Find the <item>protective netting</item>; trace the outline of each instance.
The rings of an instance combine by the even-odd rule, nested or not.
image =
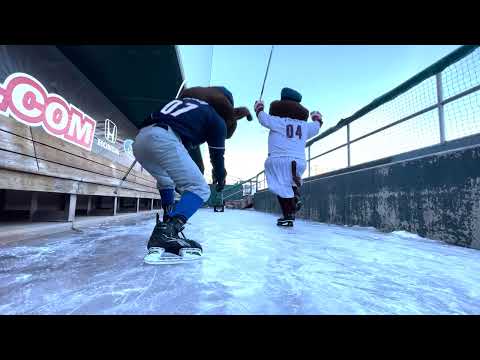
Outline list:
[[[311,145],[310,150],[310,154],[312,158],[343,144],[347,143],[347,131],[346,127],[341,129],[336,132],[331,134],[324,138],[320,141]],[[306,154],[308,159],[308,148],[306,148],[307,153]]]
[[[243,187],[243,196],[248,195],[252,195],[257,191],[256,186],[255,179],[252,179],[252,180],[242,185]]]
[[[346,147],[342,147],[327,154],[312,160],[310,165],[311,167],[311,176],[313,176],[337,170],[341,169],[346,167],[348,162],[348,155]],[[308,170],[307,170],[304,177],[308,174]]]
[[[415,87],[400,95],[395,99],[382,105],[369,113],[350,124],[351,141],[361,136],[387,125],[411,115],[437,103],[436,84],[435,78],[431,78],[424,81]],[[424,133],[424,124],[419,121],[415,122],[409,122],[409,127],[404,129],[412,133]]]
[[[465,96],[445,105],[444,107],[445,125],[445,131],[446,141],[451,140],[475,134],[480,133],[480,90],[469,95]]]
[[[377,133],[351,144],[351,164],[352,166],[406,152],[414,150],[419,148],[419,144],[423,147],[429,146],[438,143],[439,135],[438,114],[438,110],[435,109]]]
[[[475,134],[480,132],[480,94],[478,90],[470,94],[455,100],[449,103],[444,106],[445,122],[445,130],[446,140],[451,140],[466,136]],[[480,49],[477,49],[470,55],[445,69],[442,74],[443,94],[445,100],[456,95],[480,85]]]
[[[257,191],[263,190],[267,188],[267,184],[265,174],[263,171],[258,177],[257,180],[258,181],[257,186]]]
[[[430,72],[430,76],[409,89],[350,122],[350,143],[350,166],[356,165],[422,148],[440,143],[440,120],[438,99],[440,94],[437,90],[437,77]],[[444,100],[444,128],[446,141],[480,133],[480,50],[478,48],[461,59],[446,67],[441,71],[441,91]],[[345,147],[311,160],[310,175],[317,175],[348,167],[348,149]],[[310,154],[312,158],[347,142],[347,127],[343,126],[326,132],[325,137],[320,136],[318,141],[311,145]],[[463,95],[450,102],[452,96],[458,96]],[[355,140],[366,135],[364,139]],[[470,93],[461,95],[464,91]],[[378,130],[375,134],[367,135]],[[308,159],[308,147],[306,153]]]
[[[443,91],[444,99],[448,99],[450,97],[458,94],[477,85],[480,85],[480,49],[477,48],[473,53],[446,68],[442,73]]]
[[[322,154],[341,145],[346,144],[347,140],[347,131],[345,127],[331,134],[320,141],[311,145],[310,154],[311,158],[320,155],[318,158],[312,159],[310,166],[310,175],[312,176],[340,169],[345,167],[348,165],[347,154],[347,146],[343,147],[324,155],[321,155]],[[308,168],[304,175],[304,176],[308,176]],[[306,157],[308,160],[308,147]]]

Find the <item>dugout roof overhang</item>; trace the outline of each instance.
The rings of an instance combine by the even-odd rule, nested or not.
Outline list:
[[[137,127],[141,124],[144,118],[162,102],[170,100],[174,98],[184,78],[181,62],[176,46],[172,45],[142,46],[110,45],[82,45],[80,46],[58,46],[59,50]]]

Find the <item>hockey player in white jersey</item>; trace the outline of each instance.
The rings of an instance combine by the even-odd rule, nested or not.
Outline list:
[[[268,115],[264,110],[264,101],[257,101],[254,106],[260,124],[270,130],[268,141],[268,157],[265,163],[265,173],[269,190],[277,195],[283,215],[276,223],[280,226],[292,226],[295,219],[295,213],[300,209],[301,205],[299,188],[302,182],[301,178],[306,168],[305,151],[305,144],[307,140],[317,134],[323,123],[321,114],[317,111],[311,113],[312,122],[307,122],[309,115],[309,111],[300,104],[302,98],[301,94],[291,88],[284,88],[281,92],[281,100],[272,102]]]

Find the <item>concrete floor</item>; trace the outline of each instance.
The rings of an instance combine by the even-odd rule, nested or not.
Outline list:
[[[57,221],[51,222],[0,222],[0,245],[37,238],[45,236],[68,232],[73,229],[79,229],[110,221],[123,221],[131,218],[148,216],[151,217],[159,210],[154,211],[144,211],[137,213],[132,213],[118,214],[115,216],[76,216],[74,222],[61,222]]]

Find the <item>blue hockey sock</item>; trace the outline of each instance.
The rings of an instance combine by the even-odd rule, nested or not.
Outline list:
[[[176,205],[174,209],[170,214],[172,216],[179,215],[183,217],[187,220],[201,207],[204,201],[197,195],[191,192],[185,191],[182,196],[180,200]]]
[[[162,189],[164,190],[160,190],[160,191],[162,206],[163,207],[164,207],[175,204],[174,203],[174,189]]]

